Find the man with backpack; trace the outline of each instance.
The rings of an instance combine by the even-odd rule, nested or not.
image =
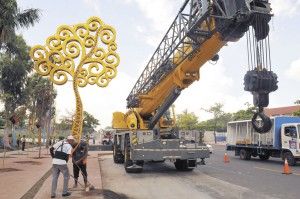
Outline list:
[[[52,179],[51,198],[55,198],[56,196],[57,183],[58,179],[60,173],[62,173],[64,177],[62,197],[70,196],[72,192],[68,192],[68,187],[70,175],[67,163],[69,159],[69,157],[72,152],[72,148],[71,144],[73,144],[74,140],[74,136],[68,136],[66,140],[62,140],[53,145],[50,149],[50,153],[53,159],[52,162]]]

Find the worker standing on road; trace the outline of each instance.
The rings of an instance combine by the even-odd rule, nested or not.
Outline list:
[[[81,171],[84,181],[86,187],[90,186],[88,184],[87,175],[88,177],[87,170],[87,161],[88,151],[88,147],[87,143],[83,140],[82,139],[79,143],[75,142],[72,144],[73,150],[72,157],[73,167],[73,171],[75,183],[73,187],[74,188],[78,187],[77,186],[79,174],[79,171]]]
[[[52,167],[52,179],[51,198],[55,198],[56,196],[57,183],[58,179],[60,173],[62,173],[64,177],[63,190],[62,195],[63,197],[70,196],[72,192],[68,192],[68,187],[70,175],[67,163],[70,155],[72,152],[72,148],[71,144],[75,141],[73,136],[68,136],[66,140],[59,141],[50,148],[50,152],[53,159],[52,162],[53,166]]]

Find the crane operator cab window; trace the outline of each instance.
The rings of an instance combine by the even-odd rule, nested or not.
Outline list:
[[[284,130],[285,136],[293,138],[297,138],[297,130],[295,126],[289,126],[285,127],[285,132]]]
[[[168,119],[172,119],[171,114],[171,110],[169,109],[164,113],[163,118],[170,120]]]
[[[163,115],[160,121],[160,127],[167,128],[174,126],[175,122],[174,115],[172,107],[168,109]]]

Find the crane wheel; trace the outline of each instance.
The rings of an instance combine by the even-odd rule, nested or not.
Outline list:
[[[113,157],[114,161],[116,164],[120,164],[124,163],[124,155],[122,153],[120,144],[117,144],[117,142],[118,136],[114,136],[113,152]]]
[[[144,161],[137,161],[136,165],[140,167],[135,168],[131,166],[134,166],[133,160],[132,162],[130,155],[131,151],[130,139],[129,135],[127,135],[125,136],[124,145],[124,163],[125,171],[128,173],[139,173],[143,171],[143,167]]]

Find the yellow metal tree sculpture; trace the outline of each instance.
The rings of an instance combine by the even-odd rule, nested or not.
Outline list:
[[[79,24],[72,26],[63,25],[58,28],[55,35],[47,38],[45,46],[39,45],[34,46],[30,51],[30,55],[34,62],[34,66],[37,73],[43,76],[50,76],[51,81],[55,84],[62,85],[66,83],[72,77],[73,87],[76,100],[76,114],[73,122],[71,134],[79,140],[81,139],[81,135],[83,122],[83,105],[79,94],[78,87],[84,87],[88,84],[94,85],[95,84],[101,87],[106,87],[109,83],[117,74],[117,66],[119,65],[120,59],[116,52],[117,44],[115,43],[116,35],[115,29],[111,26],[104,24],[100,18],[96,17],[92,17],[88,19],[86,24]]]

